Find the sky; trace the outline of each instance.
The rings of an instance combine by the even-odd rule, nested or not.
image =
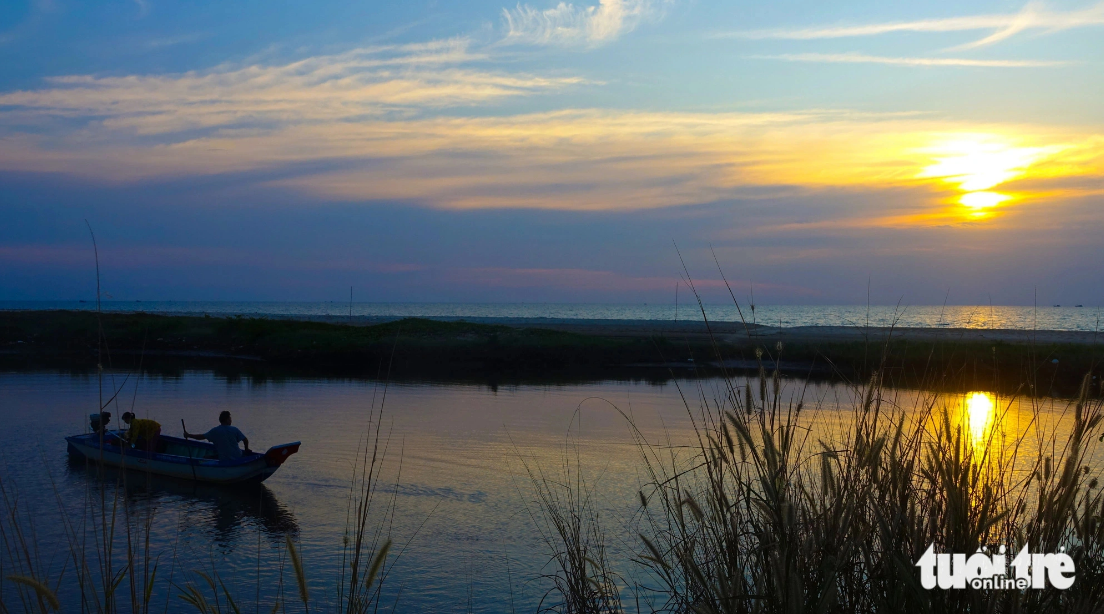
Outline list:
[[[559,302],[669,302],[688,275],[710,303],[728,297],[719,269],[739,299],[778,304],[1104,304],[1104,2],[740,2],[697,0],[467,1],[330,1],[7,0],[0,10],[0,300],[77,300],[95,295],[94,231],[105,295],[118,300],[346,300],[350,285],[364,301]]]

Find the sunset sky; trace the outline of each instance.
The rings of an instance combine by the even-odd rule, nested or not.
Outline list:
[[[753,286],[759,302],[805,304],[867,302],[912,304],[1104,304],[1104,2],[717,2],[705,0],[588,0],[570,3],[441,2],[72,0],[13,0],[0,5],[0,299],[88,299],[96,287],[88,222],[97,234],[106,293],[123,300],[343,300],[352,284],[365,301],[476,301],[630,302],[670,300],[682,270],[675,244],[710,299],[720,299],[714,253],[739,294]]]

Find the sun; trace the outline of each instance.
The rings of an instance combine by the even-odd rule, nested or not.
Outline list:
[[[1011,196],[995,192],[983,191],[965,193],[957,201],[967,209],[966,214],[969,218],[976,219],[981,219],[989,217],[992,213],[993,209],[1012,198]]]
[[[917,177],[925,179],[936,179],[955,186],[962,194],[956,201],[967,209],[964,213],[974,218],[988,216],[997,207],[1013,199],[1011,195],[989,190],[1006,182],[1029,175],[1032,167],[1062,148],[1057,146],[1035,147],[1018,146],[1002,136],[982,135],[962,135],[938,141],[923,151],[931,157],[932,162],[923,168]]]

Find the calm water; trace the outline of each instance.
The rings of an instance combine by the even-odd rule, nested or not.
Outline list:
[[[892,306],[858,306],[766,306],[756,307],[754,318],[760,324],[786,327],[809,326],[886,326],[896,321],[898,326],[911,327],[995,328],[1005,329],[1094,331],[1099,329],[1101,309],[1095,306],[1028,307],[1006,306],[917,306],[899,308]],[[353,316],[488,319],[555,320],[701,320],[701,315],[696,306],[686,302],[677,308],[672,304],[554,304],[546,303],[500,304],[418,303],[352,303],[351,310]],[[104,309],[116,311],[144,311],[154,313],[203,313],[229,315],[340,316],[350,314],[350,304],[345,302],[227,302],[150,301],[104,301]],[[62,301],[0,301],[0,309],[95,309],[94,302]],[[707,316],[716,321],[739,321],[739,314],[731,304],[706,305]],[[746,318],[750,321],[753,316],[744,305]]]
[[[601,510],[614,561],[624,561],[638,547],[633,517],[643,473],[625,421],[609,404],[631,413],[649,440],[690,443],[690,423],[676,386],[609,382],[583,385],[498,388],[460,385],[389,385],[384,413],[390,437],[384,479],[395,494],[394,539],[406,549],[386,580],[389,599],[401,589],[398,611],[408,612],[488,612],[532,612],[549,585],[538,578],[548,557],[529,512],[538,513],[521,459],[555,477],[562,464],[570,432]],[[177,378],[142,377],[135,396],[131,380],[124,389],[125,405],[114,410],[116,417],[136,398],[136,412],[161,421],[167,434],[179,434],[181,418],[196,432],[213,425],[220,410],[229,409],[256,449],[299,438],[303,448],[259,490],[197,488],[183,483],[157,481],[151,493],[132,492],[127,501],[155,509],[153,553],[162,562],[159,577],[166,580],[175,559],[174,582],[182,583],[182,569],[218,570],[250,612],[259,581],[267,593],[279,583],[283,537],[288,531],[300,537],[315,611],[325,611],[334,594],[352,462],[364,434],[370,408],[382,400],[383,385],[368,381],[310,379],[261,382],[227,380],[205,372],[188,372]],[[66,507],[77,510],[85,496],[95,496],[102,483],[79,464],[68,463],[63,436],[86,430],[85,420],[98,401],[96,378],[52,373],[0,373],[0,404],[6,418],[7,444],[0,449],[4,488],[19,495],[21,512],[33,521],[39,556],[54,577],[62,568],[66,554],[52,482]],[[853,398],[842,386],[814,385],[806,391],[807,403],[821,406],[816,418],[823,429],[845,420]],[[680,382],[691,403],[720,394],[719,381]],[[389,491],[379,497],[373,523],[382,519]],[[162,582],[157,589],[157,603],[165,605],[169,587]],[[168,600],[168,611],[188,611],[175,597]],[[62,600],[75,605],[73,590],[63,585]],[[902,393],[896,402],[908,407],[916,393]],[[633,569],[623,562],[623,573],[631,577]]]

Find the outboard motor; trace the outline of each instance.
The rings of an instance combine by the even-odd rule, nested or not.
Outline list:
[[[99,413],[94,413],[90,415],[90,423],[92,432],[98,434],[106,431],[107,424],[110,422],[111,416],[111,412],[101,412]]]

